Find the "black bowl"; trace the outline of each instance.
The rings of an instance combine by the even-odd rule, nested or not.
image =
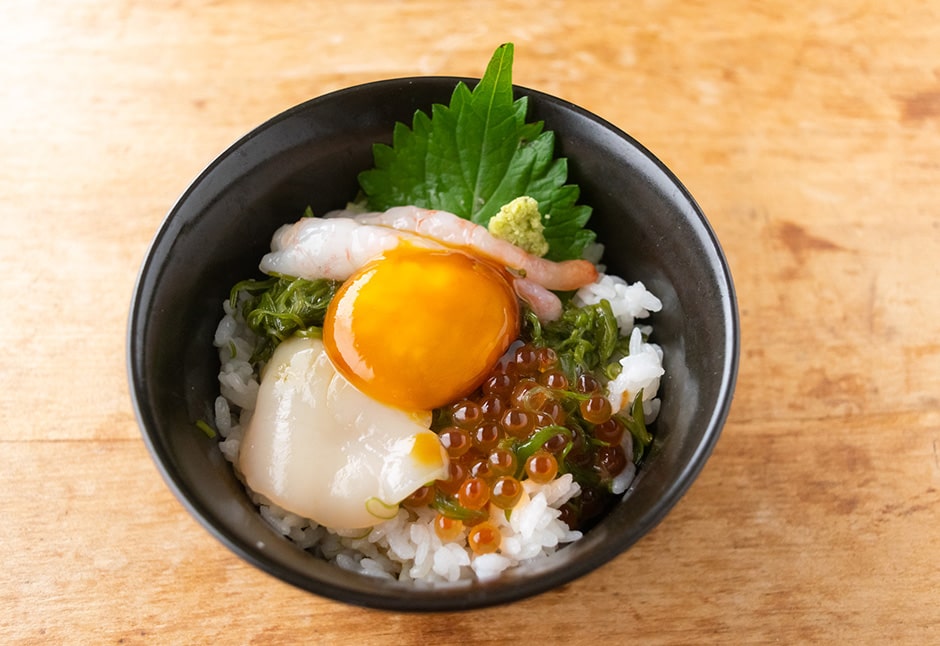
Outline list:
[[[326,597],[368,607],[402,611],[460,610],[510,602],[554,588],[607,563],[650,531],[684,494],[710,455],[727,415],[735,383],[739,351],[739,328],[732,279],[715,235],[694,200],[673,174],[644,147],[609,123],[565,101],[517,86],[517,96],[529,96],[529,120],[541,120],[556,133],[557,154],[569,158],[569,180],[582,186],[581,202],[595,208],[590,224],[606,247],[604,260],[610,272],[631,281],[640,280],[663,301],[663,310],[653,316],[654,340],[663,347],[666,373],[661,385],[662,410],[654,427],[655,441],[630,489],[612,511],[580,540],[564,548],[538,568],[521,568],[492,582],[453,588],[429,589],[356,575],[313,557],[282,538],[263,521],[213,440],[195,428],[196,419],[211,419],[211,405],[218,392],[218,356],[211,343],[227,290],[238,280],[256,275],[258,263],[278,225],[296,220],[308,204],[318,213],[343,206],[357,191],[357,173],[372,166],[371,147],[374,142],[389,142],[395,121],[410,123],[416,109],[430,110],[431,103],[447,103],[455,84],[464,78],[423,77],[371,83],[331,93],[288,110],[249,133],[216,159],[192,184],[169,213],[143,262],[129,316],[128,356],[131,391],[144,439],[162,475],[179,500],[215,537],[248,562],[285,581]]]

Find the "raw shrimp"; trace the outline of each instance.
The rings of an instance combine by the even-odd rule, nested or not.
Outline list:
[[[283,226],[273,235],[272,252],[263,256],[260,267],[265,273],[301,277],[310,279],[323,278],[344,281],[366,263],[403,243],[427,249],[461,249],[496,262],[515,271],[512,282],[517,295],[528,304],[541,321],[557,320],[562,310],[561,301],[550,289],[569,290],[593,282],[597,275],[594,265],[584,259],[558,263],[533,256],[507,242],[494,237],[483,227],[443,211],[431,211],[414,207],[396,207],[385,213],[353,214],[347,211],[333,211],[323,218],[304,218],[293,224]]]
[[[561,317],[563,310],[563,306],[558,296],[553,292],[526,278],[514,278],[513,287],[516,294],[520,299],[526,302],[540,321],[545,322],[555,321]]]
[[[272,251],[262,258],[260,267],[265,273],[314,279],[323,278],[344,281],[366,263],[385,252],[398,246],[405,239],[417,246],[440,249],[441,245],[420,236],[405,234],[382,227],[364,225],[348,217],[318,218],[302,218],[297,223],[281,226],[275,233],[272,240]]]
[[[425,209],[413,206],[392,207],[386,212],[354,215],[355,220],[363,224],[384,226],[400,231],[405,231],[436,240],[446,245],[472,249],[474,253],[486,257],[520,273],[526,278],[550,290],[564,291],[577,289],[594,282],[597,278],[596,266],[586,260],[571,260],[556,262],[535,256],[507,241],[495,237],[484,227],[446,211]]]

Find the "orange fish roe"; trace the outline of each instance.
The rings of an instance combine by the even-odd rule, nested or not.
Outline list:
[[[461,520],[450,518],[439,513],[435,518],[434,523],[434,530],[438,537],[444,542],[448,542],[456,540],[460,535],[464,528],[464,524]]]
[[[595,395],[588,399],[581,402],[579,407],[582,415],[586,421],[596,424],[599,424],[609,420],[612,414],[611,405],[608,399],[601,395]]]
[[[429,505],[434,500],[435,492],[435,487],[428,485],[421,487],[414,492],[401,503],[407,507],[417,508]]]
[[[493,523],[486,521],[472,527],[468,533],[467,540],[469,546],[475,554],[485,554],[495,552],[500,546],[502,537],[499,530]]]
[[[477,554],[499,549],[499,530],[488,520],[490,513],[509,511],[523,498],[523,482],[549,483],[561,473],[574,473],[583,493],[562,507],[562,518],[574,529],[601,513],[608,495],[604,484],[626,469],[627,457],[620,445],[626,428],[614,414],[597,378],[590,374],[566,375],[554,349],[524,344],[490,372],[476,391],[455,404],[436,411],[433,427],[450,459],[448,476],[416,491],[403,504],[412,508],[428,505],[438,510],[434,528],[441,540],[458,540],[468,528],[466,541]]]
[[[492,504],[501,509],[510,509],[514,507],[522,497],[523,489],[521,482],[517,479],[511,476],[502,476],[495,481],[492,487],[491,498]]]
[[[471,439],[469,434],[465,429],[456,427],[449,427],[438,433],[441,443],[446,450],[450,458],[458,458],[467,452],[471,446]]]
[[[554,456],[546,451],[540,450],[535,453],[526,460],[525,467],[526,473],[531,480],[543,484],[552,481],[558,473],[558,465]]]
[[[481,509],[489,502],[491,493],[489,484],[483,479],[479,477],[472,477],[465,480],[458,491],[457,498],[460,505],[468,509],[477,510]]]

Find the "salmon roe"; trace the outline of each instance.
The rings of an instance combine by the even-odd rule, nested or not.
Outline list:
[[[477,510],[481,509],[489,502],[491,493],[490,488],[486,481],[480,477],[472,477],[465,480],[460,487],[457,493],[458,502],[464,507],[468,509]]]
[[[595,424],[599,424],[609,420],[612,414],[611,404],[606,397],[599,395],[595,395],[586,400],[582,401],[580,405],[580,411],[585,420]]]
[[[485,554],[495,552],[500,546],[502,537],[498,528],[492,522],[486,521],[476,525],[470,529],[467,538],[468,545],[475,554]]]
[[[613,417],[595,426],[594,431],[594,437],[602,442],[612,445],[619,445],[622,440],[624,432],[623,424],[617,419]]]
[[[523,482],[549,483],[561,473],[591,474],[589,481],[579,480],[583,493],[565,504],[561,517],[573,529],[605,509],[606,483],[624,471],[628,460],[621,443],[626,432],[623,422],[615,415],[600,383],[592,374],[567,374],[555,350],[524,343],[491,371],[476,391],[459,401],[436,412],[433,427],[450,459],[447,476],[415,491],[402,505],[414,509],[427,506],[437,509],[433,528],[442,541],[464,540],[477,555],[498,550],[501,540],[499,529],[488,520],[494,510],[512,510],[525,495]]]
[[[491,472],[500,475],[509,475],[515,472],[518,460],[513,452],[507,449],[497,447],[490,452],[487,459],[490,466]]]
[[[435,487],[428,485],[426,485],[419,488],[405,499],[402,504],[407,507],[418,508],[429,505],[434,500],[435,492]]]
[[[491,500],[493,504],[501,509],[510,509],[514,507],[522,497],[523,487],[519,480],[511,476],[502,476],[495,481],[492,487],[491,496]]]
[[[453,458],[457,458],[467,453],[471,446],[471,439],[469,434],[465,429],[456,427],[449,427],[438,433],[442,445],[447,452],[449,457]]]
[[[442,542],[451,542],[458,538],[464,529],[464,525],[461,520],[448,517],[438,513],[434,520],[434,531]]]
[[[558,355],[554,349],[547,347],[542,347],[537,350],[536,357],[538,364],[538,368],[540,372],[545,372],[555,368],[558,364]]]
[[[526,473],[531,480],[538,483],[546,483],[552,481],[558,473],[558,463],[554,456],[550,453],[541,449],[535,453],[526,460],[525,467]]]

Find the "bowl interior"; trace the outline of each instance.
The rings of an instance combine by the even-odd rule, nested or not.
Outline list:
[[[128,358],[132,395],[145,440],[169,487],[207,529],[241,557],[285,581],[327,597],[369,607],[414,611],[467,609],[515,600],[563,584],[605,563],[638,540],[662,518],[691,484],[716,442],[730,404],[738,360],[738,320],[731,276],[711,228],[689,194],[666,168],[636,141],[602,120],[566,102],[532,90],[517,88],[517,94],[530,96],[530,120],[541,119],[555,132],[558,152],[569,159],[569,180],[582,186],[581,202],[594,207],[591,225],[607,248],[603,260],[611,272],[631,281],[640,280],[663,301],[663,311],[653,316],[654,340],[664,348],[666,375],[661,383],[662,412],[654,427],[654,446],[625,497],[597,527],[538,567],[522,568],[492,583],[429,589],[364,577],[314,559],[279,536],[262,520],[215,443],[194,426],[197,419],[210,419],[220,365],[211,341],[229,288],[239,279],[259,275],[257,265],[278,225],[298,219],[308,204],[317,214],[342,206],[357,193],[356,173],[372,166],[371,147],[374,142],[389,142],[395,121],[410,123],[414,111],[447,102],[458,78],[424,77],[378,82],[336,92],[292,108],[247,135],[214,161],[181,197],[159,231],[144,262],[134,294],[129,321]]]

